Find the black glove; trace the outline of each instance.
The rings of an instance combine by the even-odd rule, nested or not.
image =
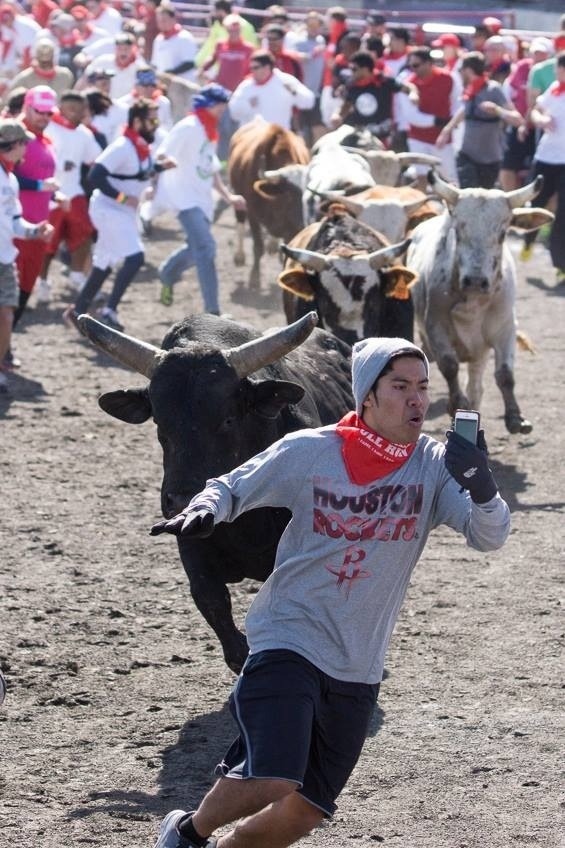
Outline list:
[[[434,119],[434,126],[437,127],[442,128],[446,126],[449,122],[450,118],[443,118],[436,116]]]
[[[158,535],[165,532],[173,534],[177,536],[187,536],[193,538],[205,538],[211,535],[214,529],[214,515],[206,510],[200,509],[187,509],[168,520],[162,520],[151,527],[150,535]]]
[[[468,490],[473,501],[478,504],[486,503],[496,495],[498,490],[493,476],[488,464],[488,452],[483,430],[479,431],[478,442],[476,446],[459,434],[451,430],[446,433],[447,441],[445,452],[445,464],[448,471],[461,487]]]

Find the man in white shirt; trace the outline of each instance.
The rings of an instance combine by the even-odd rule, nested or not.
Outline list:
[[[259,116],[269,123],[275,123],[290,130],[293,108],[304,109],[311,109],[315,102],[315,94],[296,78],[275,68],[274,58],[268,51],[258,50],[251,55],[250,62],[251,75],[239,84],[230,99],[229,108],[232,118],[241,125],[249,122]]]
[[[123,19],[120,13],[113,6],[106,3],[101,0],[85,0],[85,5],[92,15],[95,26],[106,31],[110,35],[115,35],[122,30],[123,23]]]
[[[138,55],[138,49],[135,36],[130,33],[119,33],[115,38],[115,48],[113,54],[103,54],[97,57],[86,67],[84,75],[86,79],[93,73],[101,69],[113,71],[110,87],[110,97],[115,100],[126,95],[134,88],[137,69],[146,65],[145,60]],[[82,78],[77,88],[85,88]]]
[[[216,154],[219,120],[229,99],[229,91],[218,84],[212,83],[203,88],[193,99],[194,112],[176,124],[157,151],[157,161],[164,156],[177,161],[175,171],[165,171],[160,177],[160,188],[167,200],[170,208],[177,211],[179,221],[186,234],[187,244],[172,253],[158,269],[162,284],[161,301],[164,305],[172,305],[172,288],[184,272],[195,265],[206,312],[219,315],[218,282],[215,264],[216,244],[211,231],[214,207],[213,188],[236,209],[245,209],[245,201],[241,196],[230,193],[219,177],[221,165]]]
[[[91,165],[102,151],[92,132],[82,123],[86,110],[86,96],[80,92],[67,90],[60,98],[60,109],[54,113],[45,133],[53,142],[56,158],[55,178],[59,184],[59,192],[65,199],[50,210],[48,221],[54,226],[54,233],[48,247],[38,283],[44,292],[49,291],[51,287],[47,277],[49,266],[61,243],[65,241],[71,257],[70,286],[75,291],[80,291],[86,281],[85,270],[90,258],[91,243],[94,230],[88,212],[88,202],[81,182],[82,168]]]
[[[196,79],[195,62],[198,46],[192,34],[182,27],[176,18],[176,10],[174,5],[163,2],[156,9],[156,22],[159,32],[153,44],[151,63],[156,69],[158,73],[169,74],[193,81]]]

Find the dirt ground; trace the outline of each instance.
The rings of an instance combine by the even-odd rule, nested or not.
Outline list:
[[[235,734],[226,703],[233,680],[213,635],[194,608],[172,537],[149,538],[147,529],[159,517],[160,451],[152,424],[128,426],[106,416],[96,404],[100,392],[145,382],[101,355],[62,323],[60,315],[69,298],[61,268],[55,267],[56,302],[30,310],[14,343],[23,366],[11,380],[11,395],[0,398],[0,660],[10,688],[0,715],[0,847],[152,846],[160,819],[171,807],[191,808],[213,780],[213,766]],[[498,481],[513,513],[513,531],[503,551],[482,555],[471,551],[448,529],[435,532],[418,567],[388,654],[387,675],[362,758],[341,798],[335,818],[303,841],[304,846],[367,846],[380,843],[396,848],[505,848],[513,846],[563,847],[563,805],[558,788],[563,760],[562,610],[565,440],[563,433],[563,376],[565,369],[565,286],[557,290],[545,248],[536,245],[534,260],[519,267],[518,316],[538,352],[517,354],[517,396],[535,428],[529,436],[506,435],[501,403],[489,368],[483,418]],[[179,238],[174,219],[163,218],[147,246],[148,265],[127,294],[120,313],[129,332],[157,344],[172,321],[202,307],[193,275],[179,285],[171,309],[159,304],[155,268]],[[266,260],[262,294],[250,294],[230,257],[234,232],[229,211],[217,225],[223,310],[262,329],[283,323],[279,295],[274,285],[277,259]],[[447,426],[444,385],[435,367],[427,430],[440,438]],[[257,586],[242,583],[231,591],[240,621]]]

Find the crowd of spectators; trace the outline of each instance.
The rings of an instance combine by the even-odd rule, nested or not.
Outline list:
[[[10,207],[29,227],[12,224],[1,237],[5,248],[6,280],[17,279],[16,297],[12,280],[0,294],[0,390],[6,390],[9,371],[17,366],[7,328],[17,325],[33,292],[39,305],[51,301],[53,284],[49,276],[53,256],[63,248],[69,268],[68,284],[81,309],[93,308],[103,282],[121,261],[111,297],[99,314],[100,319],[120,329],[117,306],[144,261],[143,239],[150,233],[152,216],[165,209],[177,211],[187,236],[181,266],[197,266],[205,309],[219,310],[213,262],[211,189],[240,209],[241,201],[217,177],[228,156],[230,140],[237,127],[257,118],[293,129],[311,146],[321,135],[343,124],[369,129],[385,148],[437,154],[443,176],[461,187],[516,189],[534,174],[544,175],[544,188],[538,202],[552,205],[557,217],[548,243],[559,282],[565,280],[565,240],[560,237],[565,207],[565,16],[553,38],[537,36],[524,41],[505,31],[500,20],[488,16],[466,40],[450,31],[426,41],[423,31],[388,25],[385,15],[370,11],[362,28],[352,25],[343,7],[291,16],[283,6],[270,6],[259,19],[235,12],[230,0],[215,0],[205,36],[196,38],[182,22],[171,0],[108,3],[103,0],[31,0],[30,6],[7,0],[0,6],[0,96],[8,134],[0,135],[0,163],[4,172],[16,177],[18,192],[9,180]],[[206,145],[206,165],[184,162],[183,143],[189,149],[201,135],[193,127],[195,115]],[[172,303],[171,263],[164,271],[163,304]],[[194,252],[199,230],[206,246],[207,272]],[[192,99],[200,92],[213,92],[199,111],[192,108]],[[14,121],[24,128],[26,136],[10,142]],[[200,209],[197,229],[187,223],[191,209]],[[71,324],[76,314],[75,303],[64,315]],[[522,258],[530,257],[532,239],[525,242]],[[118,216],[125,226],[103,228]],[[413,175],[425,189],[425,171]],[[159,173],[174,168],[176,176],[167,179]]]

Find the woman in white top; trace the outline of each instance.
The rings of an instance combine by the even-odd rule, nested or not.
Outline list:
[[[554,221],[549,242],[549,248],[553,265],[557,273],[557,283],[565,284],[565,239],[562,235],[565,231],[565,50],[556,56],[556,81],[537,98],[535,106],[531,113],[531,121],[539,129],[543,131],[534,156],[535,175],[543,175],[544,184],[536,199],[536,205],[544,207],[555,193],[557,200]]]

